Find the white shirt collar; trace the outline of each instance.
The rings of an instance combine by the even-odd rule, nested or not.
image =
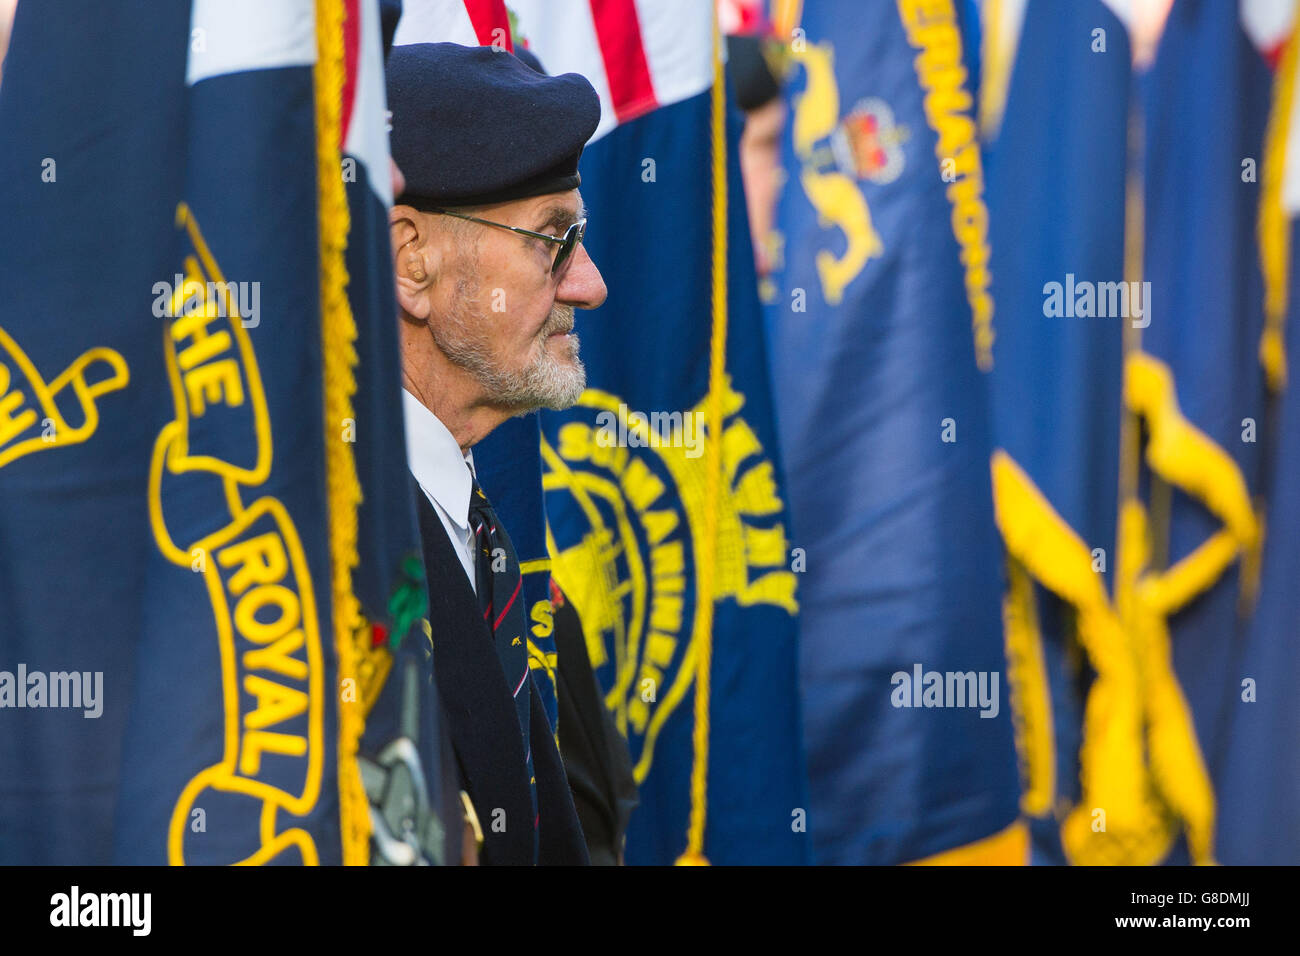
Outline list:
[[[405,433],[409,468],[421,488],[436,501],[461,531],[468,532],[473,463],[472,452],[462,453],[455,439],[440,419],[404,388]]]

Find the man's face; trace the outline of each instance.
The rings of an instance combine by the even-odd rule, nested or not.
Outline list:
[[[442,232],[445,265],[434,288],[428,327],[436,345],[452,363],[467,372],[482,389],[482,403],[516,414],[543,407],[557,409],[572,406],[585,387],[585,373],[574,328],[574,308],[596,308],[607,297],[603,278],[580,244],[557,276],[550,271],[560,246],[491,226],[433,213],[433,229]],[[582,204],[576,190],[454,212],[558,237],[583,216]]]

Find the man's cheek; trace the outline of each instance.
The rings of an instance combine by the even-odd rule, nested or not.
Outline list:
[[[512,343],[509,352],[513,365],[517,368],[522,368],[536,363],[547,348],[547,338],[531,326],[525,330],[518,329],[512,330]]]

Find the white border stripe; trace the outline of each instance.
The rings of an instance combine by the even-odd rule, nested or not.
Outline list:
[[[193,0],[191,10],[191,29],[186,81],[191,86],[207,78],[251,70],[313,65],[317,61],[314,0]]]
[[[404,45],[433,42],[452,42],[468,46],[480,45],[463,0],[404,0],[402,15],[395,34],[394,45]]]
[[[1274,50],[1284,42],[1290,31],[1295,11],[1293,0],[1241,0],[1239,11],[1241,23],[1244,31],[1258,50],[1265,53]]]
[[[377,0],[359,0],[361,15],[360,45],[353,108],[344,153],[356,157],[366,168],[371,187],[386,206],[392,205],[392,182],[389,170],[389,146],[386,125],[386,100],[382,56],[382,40]]]
[[[635,0],[643,45],[656,96],[660,106],[666,106],[694,96],[710,88],[713,80],[712,48],[714,3],[697,0]]]

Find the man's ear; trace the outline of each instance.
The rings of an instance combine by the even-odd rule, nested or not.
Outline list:
[[[438,253],[431,243],[426,217],[410,206],[394,206],[390,213],[390,236],[393,250],[397,298],[399,307],[414,319],[427,321],[430,314],[429,290],[437,279]]]

